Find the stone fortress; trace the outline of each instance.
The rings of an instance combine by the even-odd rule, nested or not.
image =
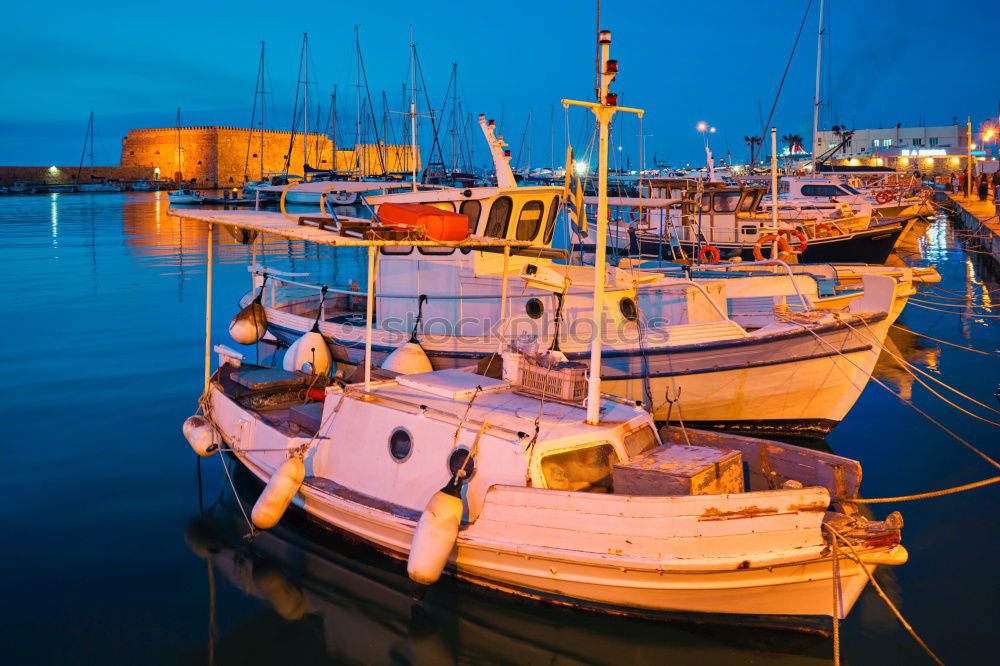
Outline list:
[[[187,183],[203,187],[225,187],[238,186],[246,180],[259,180],[262,173],[284,172],[287,160],[289,173],[301,176],[306,156],[311,167],[324,170],[357,171],[359,156],[362,175],[378,175],[384,172],[409,172],[411,167],[411,147],[407,145],[364,144],[345,151],[338,145],[335,156],[333,143],[327,135],[309,134],[305,145],[301,133],[278,131],[219,126],[132,129],[122,141],[121,168],[152,168],[155,179]],[[419,147],[417,153],[417,169],[421,169]],[[261,137],[263,133],[263,155],[261,155]]]

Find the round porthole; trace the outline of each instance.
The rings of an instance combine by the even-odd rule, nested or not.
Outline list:
[[[395,461],[400,462],[406,461],[412,452],[412,438],[409,432],[403,428],[396,428],[390,436],[388,444],[390,454]]]
[[[526,314],[533,319],[537,319],[541,318],[544,312],[544,306],[541,300],[537,298],[531,298],[526,302],[525,307]]]
[[[466,464],[466,460],[469,455],[469,449],[465,447],[458,447],[450,454],[448,462],[448,466],[452,479],[464,466],[464,474],[463,479],[467,481],[472,478],[476,471],[475,458],[470,458]]]
[[[638,317],[638,309],[635,301],[632,298],[627,297],[620,299],[619,306],[620,312],[625,319],[631,321],[636,321]]]

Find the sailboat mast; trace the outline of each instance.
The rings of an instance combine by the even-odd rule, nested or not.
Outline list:
[[[411,160],[412,191],[417,191],[417,165],[416,167],[417,153],[416,120],[416,104],[415,100],[416,80],[416,65],[415,46],[413,42],[413,29],[411,23],[410,30],[411,79],[410,109],[411,129]]]
[[[261,108],[260,131],[260,146],[259,150],[260,172],[259,180],[263,181],[265,169],[264,148],[265,114],[265,60],[265,42],[261,40],[260,68],[259,66],[260,76],[260,89]]]
[[[179,180],[183,180],[182,159],[181,136],[181,127],[180,123],[181,111],[179,105],[177,109],[176,123],[177,145],[177,170]]]
[[[356,60],[356,89],[357,93],[356,98],[356,111],[355,156],[357,167],[357,176],[360,181],[362,174],[361,157],[360,153],[361,147],[361,96],[360,92],[361,82],[361,69],[359,34],[358,35],[359,26],[355,24]]]
[[[90,165],[92,171],[94,167],[94,115],[92,110],[90,114],[88,131],[90,139]]]
[[[332,155],[332,170],[337,171],[337,155],[338,151],[337,136],[338,127],[337,126],[337,112],[336,108],[337,102],[337,87],[335,83],[331,97],[331,133]]]
[[[824,28],[824,0],[820,0],[819,11],[819,21],[817,47],[816,72],[813,117],[813,123],[811,159],[811,172],[814,176],[816,172],[816,155],[818,148],[818,121],[820,102],[820,86],[822,47]]]
[[[309,64],[308,60],[308,34],[304,33],[303,39],[302,56],[304,63],[303,100],[303,178],[306,178],[306,166],[308,166],[308,136],[309,132],[308,119],[309,112],[308,93],[308,85],[309,73],[308,68]]]

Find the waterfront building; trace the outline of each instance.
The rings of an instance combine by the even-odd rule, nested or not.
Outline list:
[[[923,173],[939,175],[965,169],[970,150],[966,123],[940,126],[906,127],[899,126],[876,129],[856,129],[830,161],[838,166],[886,167],[898,170],[918,170]],[[818,131],[815,148],[817,155],[822,155],[840,145],[844,137],[843,131],[828,131]],[[971,151],[974,159],[981,160],[988,156],[992,146],[983,151],[983,146],[977,145]]]

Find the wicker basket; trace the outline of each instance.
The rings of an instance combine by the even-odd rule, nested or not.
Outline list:
[[[555,363],[550,366],[540,365],[523,355],[518,355],[518,372],[512,373],[519,388],[524,391],[540,395],[545,398],[549,398],[576,403],[583,401],[588,395],[587,365],[577,362],[569,362]]]

